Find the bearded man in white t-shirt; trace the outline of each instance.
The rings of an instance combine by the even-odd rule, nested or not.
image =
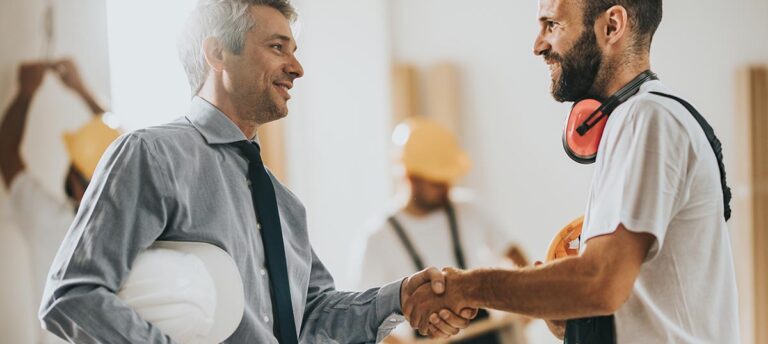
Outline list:
[[[643,83],[635,93],[613,111],[607,121],[595,160],[596,164],[581,237],[580,254],[528,269],[512,271],[495,269],[447,270],[446,293],[442,299],[429,300],[426,288],[412,297],[404,310],[413,327],[446,326],[441,320],[445,308],[457,310],[466,307],[492,308],[547,319],[554,334],[570,343],[739,343],[737,294],[733,261],[726,219],[729,215],[728,196],[713,148],[719,145],[710,142],[692,113],[680,102],[668,97],[672,92],[654,78]],[[551,70],[552,94],[558,102],[572,102],[588,97],[607,99],[649,69],[651,40],[662,18],[662,0],[539,0],[540,29],[533,52],[544,58]]]

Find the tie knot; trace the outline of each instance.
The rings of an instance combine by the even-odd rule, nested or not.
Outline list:
[[[262,163],[262,160],[260,156],[260,149],[259,145],[253,142],[249,141],[239,141],[232,144],[232,145],[238,148],[246,157],[250,162],[255,162]]]

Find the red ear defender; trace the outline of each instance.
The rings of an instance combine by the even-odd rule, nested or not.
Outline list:
[[[599,145],[608,117],[598,111],[602,105],[600,101],[593,99],[583,99],[574,104],[566,121],[563,136],[563,145],[565,150],[569,157],[578,162],[584,164],[594,163]],[[585,125],[589,120],[589,128]]]
[[[603,102],[594,99],[588,98],[577,101],[572,108],[565,125],[563,136],[563,147],[570,158],[579,163],[590,164],[595,162],[601,138],[608,119],[613,110],[639,91],[640,87],[648,80],[658,80],[657,76],[649,69],[640,74],[610,97]]]

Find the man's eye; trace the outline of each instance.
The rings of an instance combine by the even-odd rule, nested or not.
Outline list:
[[[272,44],[270,47],[274,49],[282,51],[283,45],[281,44]]]
[[[552,29],[554,29],[557,25],[558,24],[553,21],[547,21],[546,24],[547,24],[547,28],[551,30]]]

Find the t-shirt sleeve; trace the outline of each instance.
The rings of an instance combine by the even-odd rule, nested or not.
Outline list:
[[[598,156],[598,165],[593,183],[592,198],[587,214],[585,233],[582,239],[584,242],[595,237],[612,233],[622,224],[629,230],[634,232],[651,234],[657,239],[645,260],[651,260],[658,254],[664,242],[667,228],[676,210],[678,198],[682,190],[689,160],[692,154],[690,150],[690,139],[681,123],[662,105],[648,99],[641,99],[633,104],[625,116],[611,119],[620,121],[606,130],[604,139],[601,143],[601,152]]]

